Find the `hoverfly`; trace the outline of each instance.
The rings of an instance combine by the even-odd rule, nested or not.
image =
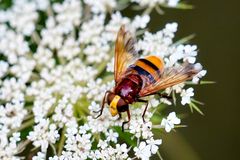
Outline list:
[[[175,85],[192,78],[195,75],[200,71],[200,67],[198,70],[193,64],[185,63],[181,66],[175,67],[164,67],[164,63],[162,59],[156,56],[151,55],[143,58],[139,58],[137,52],[134,47],[135,43],[134,39],[129,32],[125,30],[125,26],[121,26],[116,39],[115,48],[114,72],[115,86],[112,91],[106,91],[102,101],[101,109],[97,113],[101,112],[96,118],[101,116],[104,108],[104,104],[107,102],[110,107],[110,112],[112,116],[119,114],[119,118],[121,118],[121,112],[127,112],[128,120],[122,123],[122,132],[124,129],[124,125],[130,121],[131,117],[129,109],[129,104],[136,102],[141,102],[146,103],[142,116],[143,121],[145,122],[144,116],[146,111],[148,107],[148,101],[141,98],[151,95],[157,94],[161,96],[159,91]]]

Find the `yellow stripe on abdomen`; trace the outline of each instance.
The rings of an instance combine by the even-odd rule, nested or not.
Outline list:
[[[138,71],[140,75],[141,74],[147,76],[150,80],[152,83],[155,79],[155,81],[159,79],[163,70],[164,66],[163,60],[155,56],[149,56],[139,59],[136,61],[134,69]]]
[[[154,75],[156,72],[152,67],[143,62],[139,60],[136,62],[136,65],[140,67],[152,75]]]
[[[147,56],[143,58],[147,60],[150,62],[154,65],[161,71],[163,71],[164,65],[164,63],[162,59],[156,56]]]

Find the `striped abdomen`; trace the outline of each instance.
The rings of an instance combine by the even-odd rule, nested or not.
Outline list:
[[[143,76],[147,77],[148,80],[152,83],[153,83],[158,79],[159,79],[163,70],[164,66],[163,60],[155,56],[148,56],[137,60],[133,66],[132,67],[139,75],[143,75]]]

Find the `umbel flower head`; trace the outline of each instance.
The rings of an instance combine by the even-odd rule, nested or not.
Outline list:
[[[134,104],[130,107],[132,118],[123,134],[121,130],[122,123],[127,117],[123,116],[121,120],[111,116],[107,107],[103,111],[102,116],[97,119],[94,118],[100,107],[105,91],[114,87],[113,75],[114,49],[115,40],[120,26],[125,25],[130,32],[137,37],[136,49],[143,56],[154,55],[163,59],[167,67],[180,65],[186,62],[201,66],[197,61],[197,46],[186,44],[185,39],[175,42],[174,38],[178,23],[168,23],[155,33],[148,31],[148,24],[151,20],[150,13],[154,8],[158,11],[164,7],[178,8],[184,4],[178,0],[131,0],[127,1],[105,0],[59,0],[54,1],[42,0],[13,0],[11,5],[0,11],[0,159],[32,159],[36,160],[47,159],[55,160],[66,159],[148,159],[159,151],[159,146],[163,143],[161,139],[155,137],[152,131],[153,128],[163,131],[169,132],[182,122],[173,110],[168,116],[159,112],[176,101],[175,94],[179,95],[182,105],[189,105],[191,110],[195,109],[201,113],[195,104],[200,103],[193,99],[194,89],[187,84],[198,84],[201,78],[207,73],[204,69],[194,77],[192,82],[185,82],[163,90],[166,95],[173,96],[173,101],[163,97],[151,96],[147,97],[150,103],[145,115],[146,123],[143,122],[141,117],[144,107],[141,103]],[[139,6],[143,14],[127,17],[123,15],[124,8],[131,9],[135,6]],[[150,121],[154,117],[156,121]]]

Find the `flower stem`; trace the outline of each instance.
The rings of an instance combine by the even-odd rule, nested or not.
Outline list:
[[[17,154],[21,153],[22,152],[23,152],[27,145],[31,143],[31,141],[27,139],[19,143],[18,147],[17,148]]]
[[[54,155],[56,155],[56,150],[55,146],[51,143],[49,144],[52,149],[53,149]]]
[[[153,8],[154,7],[148,7],[148,9],[147,7],[143,13],[143,15],[148,15],[152,12]]]
[[[32,39],[36,44],[40,44],[41,39],[39,35],[35,30],[32,34]]]
[[[61,136],[58,148],[58,156],[60,156],[62,152],[64,145],[65,139],[66,139],[65,135],[66,131],[66,126],[64,126],[61,133]]]
[[[9,137],[11,135],[15,132],[20,131],[24,129],[33,125],[34,123],[34,119],[31,119],[29,120],[24,123],[19,127],[10,131],[8,134]]]
[[[157,151],[157,154],[160,159],[160,160],[164,160],[163,159],[159,151]]]

